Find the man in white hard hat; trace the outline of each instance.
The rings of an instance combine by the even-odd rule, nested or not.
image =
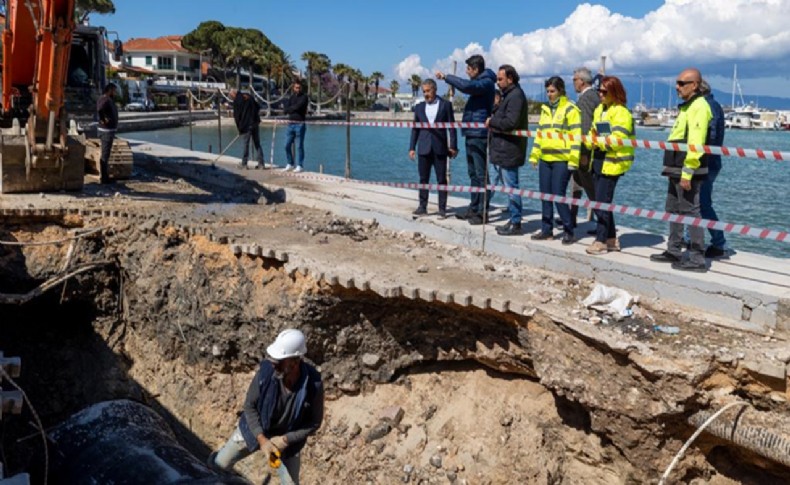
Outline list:
[[[271,454],[279,454],[283,465],[277,469],[282,483],[299,483],[300,453],[308,436],[316,432],[323,422],[324,394],[320,373],[311,365],[302,360],[307,351],[304,334],[296,329],[287,329],[280,333],[277,338],[266,350],[267,356],[262,362],[247,392],[242,415],[234,432],[222,448],[209,456],[209,465],[225,470],[231,469],[235,463],[260,449],[263,453],[267,468]]]

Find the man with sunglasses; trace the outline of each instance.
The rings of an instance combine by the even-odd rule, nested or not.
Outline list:
[[[300,452],[305,445],[307,437],[315,433],[322,424],[324,407],[324,393],[320,373],[311,365],[302,360],[307,351],[304,334],[296,329],[287,329],[280,333],[275,341],[266,348],[267,357],[262,361],[256,374],[248,389],[242,414],[238,425],[229,439],[219,451],[209,456],[209,467],[230,470],[234,464],[259,449],[263,452],[266,468],[272,454],[279,456],[283,464],[277,469],[281,482],[299,484]]]
[[[708,173],[708,155],[701,151],[665,151],[662,175],[669,177],[665,211],[669,213],[696,218],[701,217],[700,188]],[[679,113],[667,141],[699,146],[710,144],[709,124],[713,116],[710,104],[700,92],[701,80],[700,70],[690,68],[681,72],[676,81],[676,90],[679,98],[684,101],[679,106]],[[651,261],[671,263],[673,269],[685,271],[707,272],[704,254],[704,231],[702,227],[688,226],[690,242],[688,249],[684,255],[684,224],[671,222],[667,250],[659,254],[650,255]]]

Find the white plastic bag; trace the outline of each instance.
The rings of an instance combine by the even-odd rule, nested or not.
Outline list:
[[[630,307],[634,300],[633,296],[625,290],[619,288],[609,287],[599,284],[597,284],[593,289],[588,297],[583,300],[583,304],[587,307],[593,308],[597,310],[613,314],[622,317],[626,317],[631,315]]]

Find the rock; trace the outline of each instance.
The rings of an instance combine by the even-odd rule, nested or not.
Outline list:
[[[501,426],[506,427],[510,427],[513,422],[513,417],[511,416],[503,416],[500,418],[500,422]]]
[[[495,266],[494,265],[489,263],[485,263],[484,265],[484,269],[488,271],[495,272],[496,270]]]
[[[212,344],[212,348],[211,352],[214,357],[218,357],[222,355],[222,353],[219,348],[218,345],[214,344],[213,346]]]
[[[433,404],[431,404],[424,412],[422,416],[425,421],[429,420],[433,417],[437,410],[437,406]]]
[[[350,436],[349,434],[350,439],[352,439],[359,435],[361,432],[361,427],[356,422],[352,427],[350,431]]]
[[[417,270],[418,273],[426,273],[429,271],[429,267],[427,265],[423,264],[424,265],[420,265]]]
[[[362,363],[367,367],[373,369],[377,368],[382,359],[376,354],[366,353],[362,355]]]
[[[450,482],[453,483],[457,480],[457,475],[455,472],[449,471],[446,474],[447,477]]]
[[[379,417],[382,421],[387,422],[392,426],[395,427],[399,425],[404,415],[404,410],[399,406],[391,406],[380,410]]]
[[[438,469],[442,467],[442,459],[441,455],[437,454],[436,454],[432,456],[431,457],[429,461],[432,466]]]
[[[389,422],[385,421],[380,421],[369,431],[365,439],[366,443],[370,443],[374,441],[384,437],[391,431],[392,427]]]
[[[407,464],[403,466],[403,471],[406,475],[410,475],[413,473],[414,469],[413,465],[409,464]]]

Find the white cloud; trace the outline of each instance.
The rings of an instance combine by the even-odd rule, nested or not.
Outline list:
[[[733,63],[738,62],[740,74],[749,77],[749,65],[760,66],[763,76],[765,67],[774,63],[774,69],[778,69],[777,61],[786,66],[790,52],[790,32],[787,28],[787,21],[790,17],[790,0],[666,0],[664,5],[640,18],[632,18],[611,11],[604,6],[585,3],[578,6],[561,25],[520,34],[506,33],[492,40],[487,52],[476,42],[455,50],[448,57],[434,61],[433,68],[447,71],[453,60],[461,62],[472,53],[483,53],[489,66],[512,64],[523,75],[543,76],[551,74],[567,74],[581,64],[597,70],[602,55],[607,56],[606,71],[624,74],[638,72],[673,76],[676,71],[691,65],[699,66],[705,74],[725,75],[732,70]],[[398,65],[399,73],[415,57],[419,63],[419,56],[413,54]]]
[[[422,78],[426,78],[430,76],[430,71],[421,64],[421,57],[417,54],[410,54],[395,67],[394,71],[396,79],[403,81],[408,81],[413,74],[417,74]]]

